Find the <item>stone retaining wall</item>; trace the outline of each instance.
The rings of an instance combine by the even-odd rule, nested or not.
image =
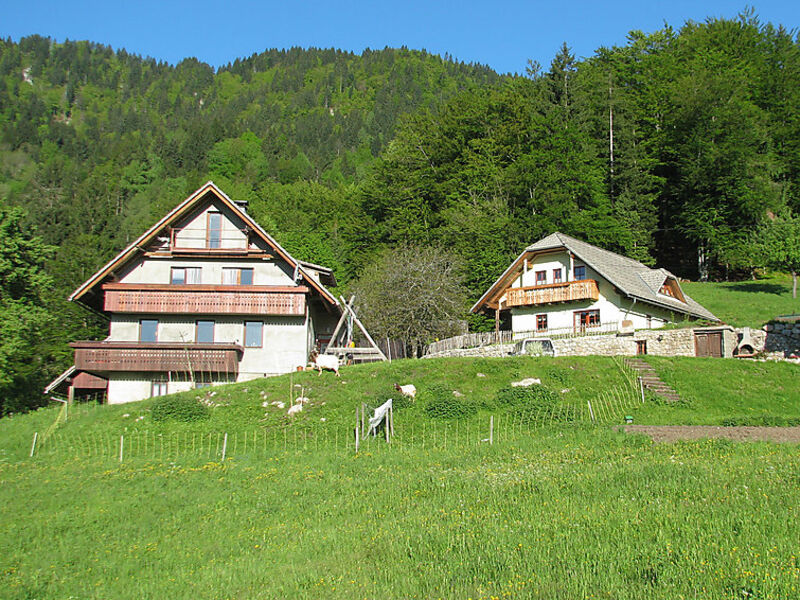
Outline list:
[[[765,351],[768,358],[795,358],[800,356],[800,327],[785,323],[772,323],[765,326],[763,330],[751,330],[751,336],[758,349]]]
[[[622,356],[631,356],[637,354],[637,342],[642,341],[646,343],[647,354],[658,356],[695,356],[695,330],[691,328],[671,329],[638,330],[633,335],[619,336],[614,334],[552,339],[557,356],[581,356],[585,355]],[[756,352],[765,354],[766,359],[785,359],[800,356],[800,327],[789,324],[771,324],[762,329],[750,329],[750,336]],[[499,344],[466,349],[448,350],[426,355],[425,358],[448,357],[496,357],[507,356],[514,348],[513,344]],[[721,326],[724,336],[725,355],[729,357],[744,335],[744,328],[733,328]]]
[[[608,335],[567,338],[552,340],[558,356],[599,355],[609,356],[624,355],[628,356],[637,354],[637,342],[642,341],[646,342],[647,354],[662,356],[695,356],[694,335],[692,329],[676,329],[674,330],[641,330],[627,336]]]
[[[473,348],[446,350],[435,353],[427,354],[422,358],[455,357],[495,357],[508,356],[513,350],[514,344],[500,344],[498,345],[490,345]]]

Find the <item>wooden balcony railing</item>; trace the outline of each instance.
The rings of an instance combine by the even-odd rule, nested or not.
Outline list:
[[[584,300],[598,300],[599,296],[598,286],[596,280],[582,280],[569,282],[519,288],[507,289],[505,307],[530,306]]]
[[[251,315],[274,315],[303,316],[305,312],[307,287],[238,285],[219,286],[186,284],[180,285],[108,284],[102,286],[105,292],[104,311],[122,313],[163,314]]]
[[[91,341],[77,341],[69,344],[75,349],[75,368],[91,373],[103,375],[115,371],[158,372],[223,372],[231,374],[238,374],[238,363],[244,348],[236,344],[208,343],[182,343]]]

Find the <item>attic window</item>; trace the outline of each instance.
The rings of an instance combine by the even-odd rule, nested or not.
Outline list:
[[[222,217],[221,213],[215,212],[208,212],[207,233],[207,248],[212,249],[216,249],[221,248],[222,230]]]
[[[686,302],[681,290],[676,280],[671,278],[667,278],[660,288],[659,292],[660,294],[677,300],[685,303]]]

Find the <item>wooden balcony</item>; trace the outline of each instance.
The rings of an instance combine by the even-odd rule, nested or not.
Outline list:
[[[103,288],[105,292],[104,310],[108,312],[151,314],[254,315],[304,316],[305,312],[307,287],[301,286],[212,285],[191,285],[105,284]]]
[[[75,349],[75,367],[79,370],[102,375],[117,371],[140,372],[209,372],[238,374],[238,363],[244,348],[236,344],[210,343],[182,343],[91,341],[77,341],[69,344]]]
[[[506,293],[506,300],[503,304],[504,308],[523,306],[534,306],[557,303],[587,300],[597,301],[600,296],[596,280],[581,280],[577,281],[519,288],[509,288]]]

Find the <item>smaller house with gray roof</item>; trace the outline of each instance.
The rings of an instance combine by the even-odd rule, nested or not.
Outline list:
[[[652,269],[638,261],[600,248],[561,233],[556,232],[527,247],[472,307],[472,312],[494,312],[499,327],[501,313],[508,310],[515,339],[535,335],[580,332],[620,332],[661,327],[668,323],[683,320],[720,321],[713,314],[684,293],[677,278],[665,269]]]

